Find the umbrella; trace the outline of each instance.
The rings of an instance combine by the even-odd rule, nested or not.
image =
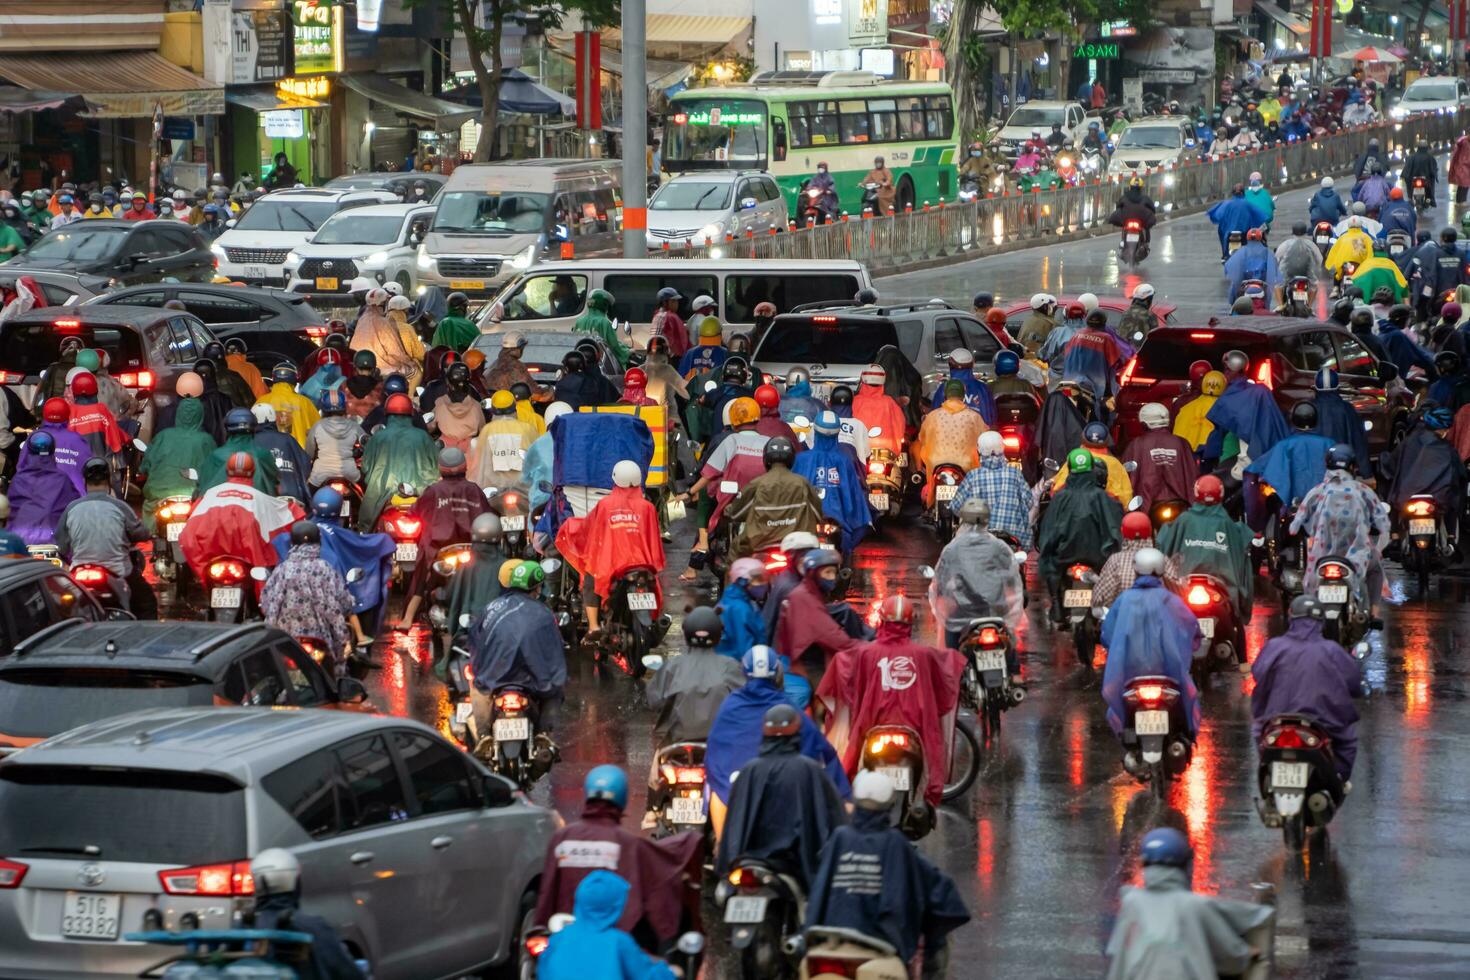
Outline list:
[[[541,115],[574,115],[576,111],[575,100],[554,91],[536,82],[520,70],[511,68],[502,70],[498,99],[500,110],[508,112]],[[477,85],[468,84],[458,88],[446,90],[443,96],[454,101],[478,107],[483,103]]]
[[[1399,63],[1402,59],[1387,49],[1371,46],[1366,46],[1359,49],[1340,52],[1333,55],[1334,58],[1363,62]]]

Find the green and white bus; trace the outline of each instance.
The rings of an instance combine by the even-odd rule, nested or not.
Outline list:
[[[857,215],[863,193],[860,182],[881,154],[892,173],[897,192],[896,208],[953,199],[957,188],[955,121],[951,88],[943,82],[887,81],[864,71],[763,73],[739,85],[685,90],[674,95],[664,121],[661,169],[670,173],[720,169],[766,170],[776,178],[793,216],[798,213],[797,197],[803,184],[815,175],[818,162],[826,162],[835,181],[841,210]]]

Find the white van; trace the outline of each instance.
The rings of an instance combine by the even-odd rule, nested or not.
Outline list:
[[[505,287],[483,311],[478,322],[483,333],[496,333],[508,330],[569,330],[585,309],[585,297],[591,289],[605,289],[615,298],[610,316],[622,324],[645,328],[651,323],[658,291],[671,286],[681,293],[680,316],[689,319],[693,299],[706,294],[717,301],[719,321],[728,329],[753,326],[755,305],[770,300],[780,313],[808,303],[852,300],[858,290],[872,286],[868,271],[861,263],[851,260],[711,259],[592,259],[542,263],[526,271]]]
[[[500,163],[462,165],[455,169],[436,198],[437,213],[418,251],[417,282],[480,297],[487,296],[509,279],[546,256],[556,257],[562,243],[569,241],[578,255],[619,248],[621,241],[619,160],[530,159]]]

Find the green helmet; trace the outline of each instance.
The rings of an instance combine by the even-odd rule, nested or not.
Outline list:
[[[607,314],[610,310],[615,298],[608,291],[601,289],[594,289],[587,295],[586,304],[588,309]]]
[[[1073,449],[1068,455],[1067,462],[1069,473],[1084,473],[1092,471],[1094,464],[1094,456],[1084,448]]]
[[[521,591],[529,591],[543,583],[545,576],[543,569],[537,562],[529,561],[523,561],[512,570],[509,577],[508,588]]]
[[[96,350],[90,349],[84,349],[77,354],[76,361],[76,366],[94,372],[99,371],[101,364],[101,360]]]

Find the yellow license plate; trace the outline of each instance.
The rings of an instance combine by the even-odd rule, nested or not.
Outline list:
[[[482,289],[486,286],[484,280],[451,280],[450,285],[451,289],[458,290],[477,290]]]
[[[317,277],[315,281],[316,288],[326,290],[334,290],[338,288],[340,281],[336,278],[331,278]]]

